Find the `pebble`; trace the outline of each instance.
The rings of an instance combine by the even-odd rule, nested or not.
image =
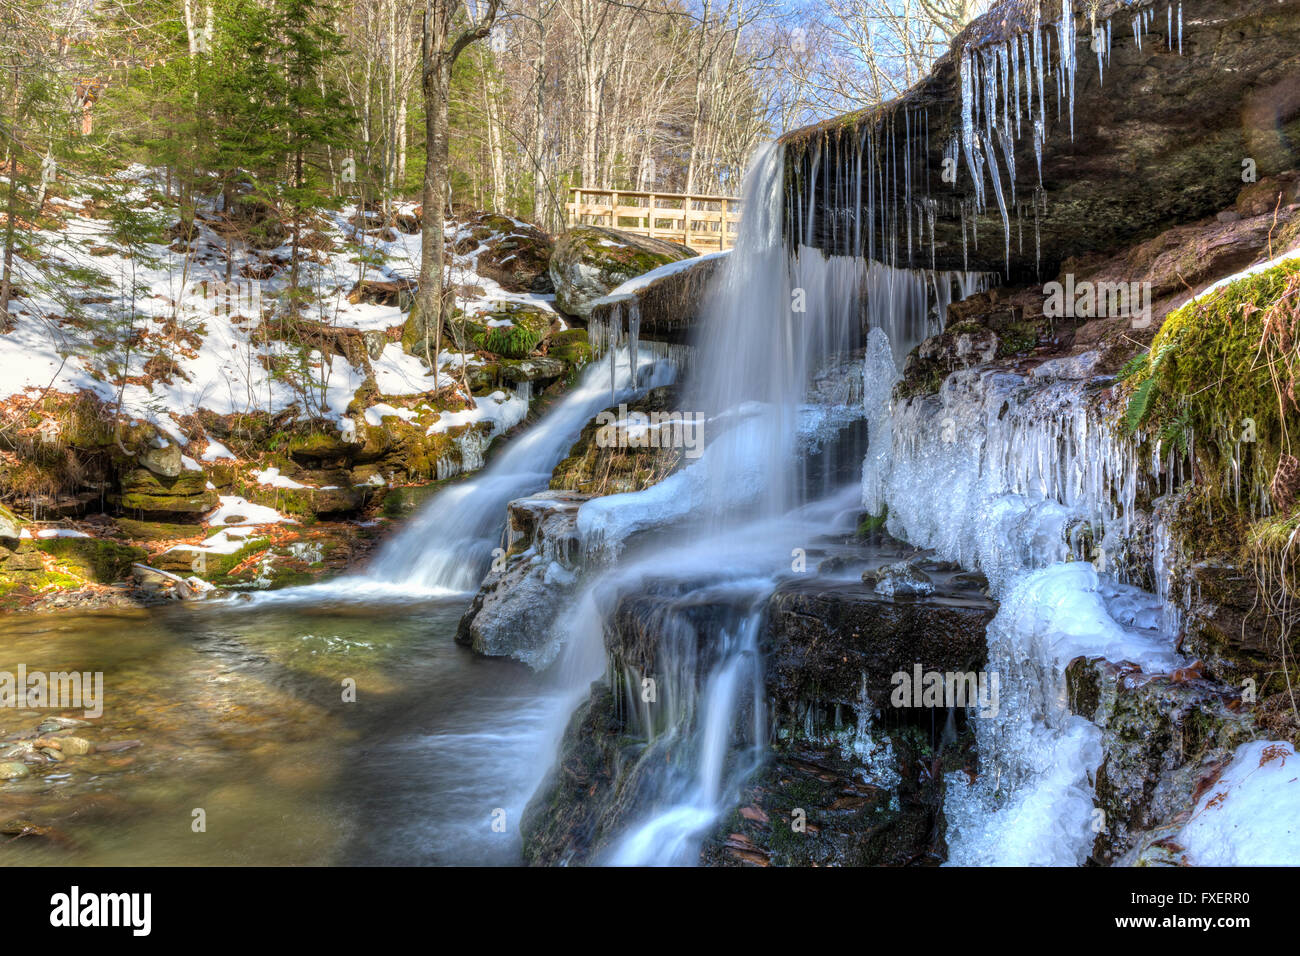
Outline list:
[[[31,770],[23,763],[15,761],[8,761],[6,762],[0,762],[0,779],[13,779],[28,776]]]

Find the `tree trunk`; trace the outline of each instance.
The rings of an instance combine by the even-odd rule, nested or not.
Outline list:
[[[424,83],[426,152],[422,196],[422,247],[417,300],[419,344],[431,368],[436,370],[436,359],[441,347],[443,324],[442,310],[444,237],[443,226],[446,210],[445,186],[448,180],[449,150],[449,121],[448,112],[451,66],[442,55],[436,55],[435,63],[425,72]]]

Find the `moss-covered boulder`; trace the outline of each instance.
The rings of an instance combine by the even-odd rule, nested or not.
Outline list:
[[[146,560],[147,552],[143,549],[112,541],[89,537],[55,537],[34,541],[35,549],[53,556],[58,565],[74,572],[92,582],[106,584],[126,579],[130,574],[132,564]]]
[[[698,255],[695,251],[685,246],[625,233],[618,230],[595,226],[574,226],[559,239],[550,260],[549,270],[555,289],[559,308],[570,314],[587,317],[592,303],[627,281],[661,266]]]
[[[119,507],[129,517],[167,521],[196,521],[219,503],[216,491],[208,488],[206,475],[201,471],[183,471],[176,478],[166,478],[155,474],[146,468],[140,467],[127,472],[120,478],[120,494],[116,496]]]
[[[467,335],[475,348],[509,359],[523,359],[534,353],[550,333],[554,315],[546,310],[518,303],[509,303],[495,311],[477,316],[476,321],[466,324]]]

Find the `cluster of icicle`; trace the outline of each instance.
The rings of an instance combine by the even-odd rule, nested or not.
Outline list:
[[[963,156],[974,186],[973,200],[961,206],[964,247],[968,219],[976,242],[973,217],[988,208],[990,184],[1004,227],[1004,247],[1008,265],[1010,260],[1012,208],[1018,212],[1015,145],[1025,128],[1032,137],[1039,178],[1032,205],[1036,226],[1042,200],[1042,157],[1049,116],[1048,76],[1056,92],[1055,114],[1058,121],[1067,116],[1072,140],[1075,131],[1074,114],[1078,38],[1072,0],[1061,0],[1061,15],[1055,26],[1043,27],[1038,3],[1033,4],[1033,21],[1027,32],[1017,33],[1004,40],[963,49],[960,61],[961,111],[960,150],[956,139],[945,148],[945,157],[954,163]],[[1113,33],[1112,21],[1108,19],[1099,24],[1094,21],[1090,45],[1096,55],[1101,78],[1109,64]],[[1154,7],[1142,7],[1135,13],[1132,24],[1137,47],[1155,22]],[[1171,3],[1167,11],[1167,44],[1173,50],[1175,9]],[[1177,4],[1177,49],[1182,54],[1182,8]],[[1056,47],[1055,67],[1052,59],[1053,34]]]
[[[1137,500],[1150,468],[1131,439],[1090,401],[1086,384],[1092,365],[1073,358],[1044,363],[1032,376],[975,368],[950,375],[935,398],[915,398],[893,405],[886,387],[868,388],[872,448],[864,464],[863,504],[875,514],[887,509],[889,533],[986,574],[1001,608],[988,630],[988,669],[999,674],[1002,699],[997,716],[975,721],[982,770],[973,784],[960,773],[949,778],[945,808],[949,824],[950,862],[1075,865],[1085,861],[1094,837],[1092,776],[1101,758],[1099,728],[1069,710],[1065,694],[1064,667],[1077,656],[1133,661],[1151,672],[1165,671],[1179,662],[1162,627],[1161,600],[1119,580],[1106,557],[1120,551],[1137,518]],[[869,349],[864,381],[879,383],[893,369],[887,351]],[[1083,555],[1078,528],[1090,528],[1093,543]]]
[[[864,507],[876,514],[888,507],[890,531],[906,541],[938,549],[941,557],[984,572],[996,586],[1019,571],[1065,560],[1071,552],[1067,529],[1090,524],[1098,548],[1115,550],[1131,530],[1138,488],[1145,469],[1134,444],[1113,424],[1090,409],[1080,381],[1040,379],[1030,384],[1023,376],[1005,372],[974,369],[954,373],[943,383],[937,400],[903,402],[880,428],[891,431],[889,453],[870,456],[864,474]],[[868,369],[868,379],[879,379],[879,370]]]
[[[639,369],[633,366],[649,357],[650,362],[664,360],[674,366],[681,376],[690,368],[692,349],[682,344],[640,339],[640,301],[634,296],[629,296],[627,300],[615,302],[603,317],[591,316],[586,327],[593,361],[604,359],[613,363],[613,353],[625,348],[627,361],[634,381]],[[611,381],[616,373],[611,364]]]

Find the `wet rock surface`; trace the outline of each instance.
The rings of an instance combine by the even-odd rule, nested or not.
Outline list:
[[[768,685],[780,705],[792,706],[813,694],[824,702],[860,707],[863,693],[876,708],[888,702],[895,673],[910,673],[917,662],[927,671],[979,671],[987,654],[985,632],[997,606],[977,589],[957,579],[957,571],[933,572],[935,592],[931,595],[886,595],[860,582],[790,581],[777,589],[769,605],[770,658],[768,664]]]
[[[498,557],[457,628],[456,640],[483,655],[513,657],[539,670],[548,665],[559,651],[561,637],[552,633],[551,625],[563,607],[571,600],[580,576],[580,544],[576,529],[577,509],[591,496],[570,492],[547,491],[509,503],[505,552]]]
[[[1170,674],[1144,674],[1137,667],[1081,657],[1070,664],[1066,676],[1071,709],[1102,727],[1103,760],[1096,773],[1096,805],[1103,815],[1091,857],[1092,862],[1109,866],[1126,858],[1130,864],[1142,856],[1150,863],[1152,847],[1186,822],[1199,795],[1230,760],[1237,747],[1258,735],[1255,724],[1238,691],[1203,676],[1199,662]]]

